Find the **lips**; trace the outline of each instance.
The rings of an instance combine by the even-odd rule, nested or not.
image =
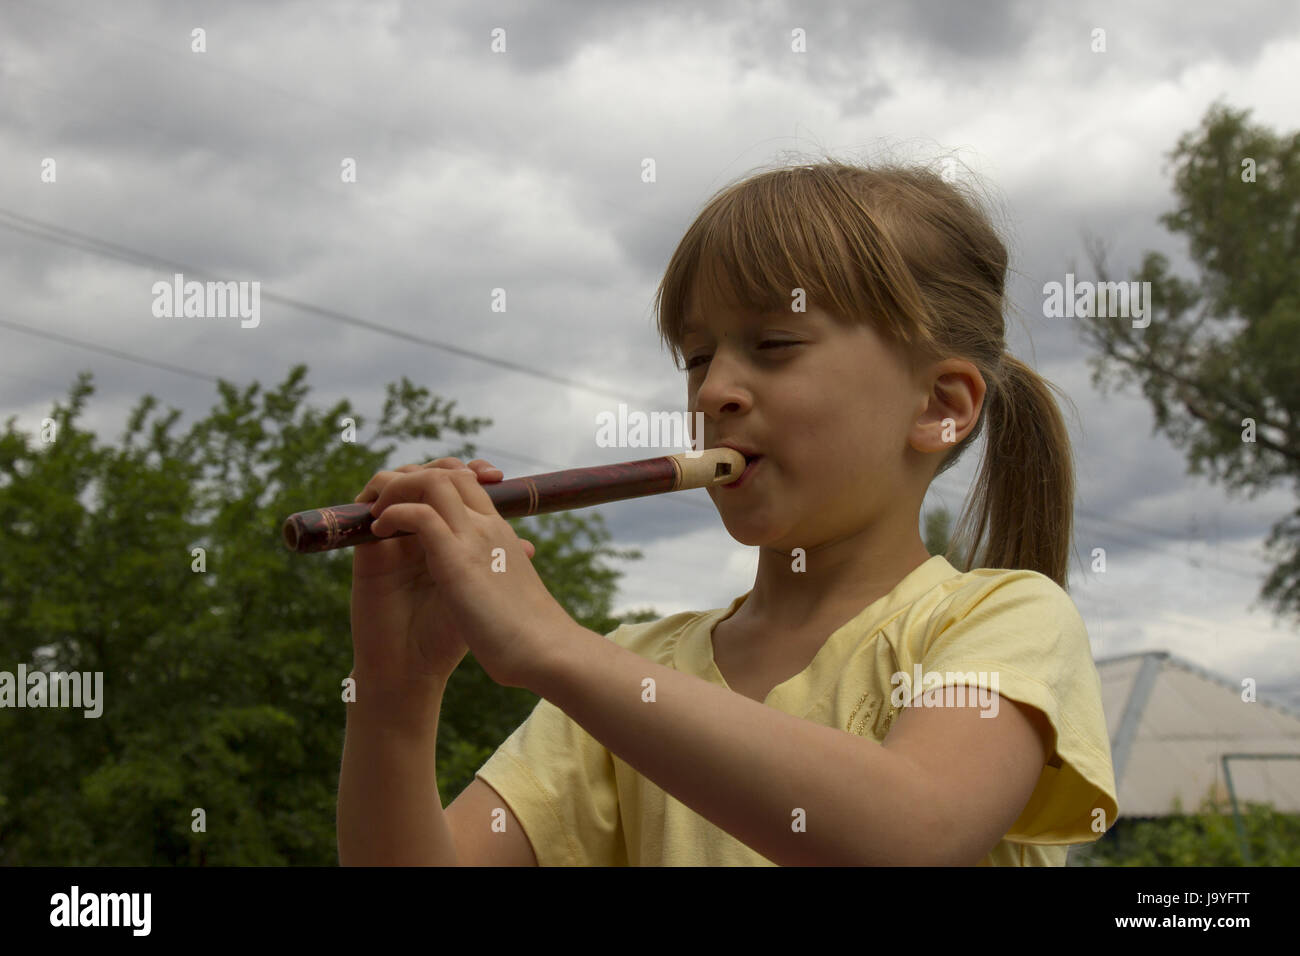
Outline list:
[[[747,461],[754,458],[761,457],[761,453],[758,453],[755,449],[729,441],[723,441],[712,447],[725,447],[730,448],[739,452],[745,457]]]
[[[746,481],[748,476],[754,469],[755,464],[765,456],[753,449],[730,440],[726,440],[709,447],[725,447],[730,448],[742,454],[746,461],[746,467],[739,478],[722,486],[728,488],[738,488]]]
[[[763,455],[746,456],[747,465],[739,478],[732,482],[722,485],[723,488],[734,489],[744,486],[749,480],[761,463]]]

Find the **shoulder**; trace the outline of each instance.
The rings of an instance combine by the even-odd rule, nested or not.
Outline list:
[[[1000,675],[1004,691],[1014,684],[1026,689],[1032,685],[1031,702],[1021,695],[1018,699],[1038,705],[1048,697],[1070,697],[1077,693],[1100,694],[1091,644],[1085,623],[1070,596],[1051,579],[1034,571],[981,568],[953,576],[944,583],[898,636],[896,651],[903,670],[914,670],[918,665],[928,671],[980,671]]]
[[[971,606],[991,598],[1000,603],[1049,602],[1062,603],[1073,607],[1073,603],[1068,593],[1052,579],[1036,571],[1025,569],[979,568],[959,573],[946,582],[950,599],[955,606]]]
[[[980,568],[948,578],[901,643],[900,663],[904,672],[935,686],[964,683],[984,687],[1008,704],[1008,721],[975,721],[1003,727],[1007,734],[1022,736],[1021,715],[1046,751],[1047,760],[1031,798],[1006,837],[1041,843],[1076,843],[1096,839],[1094,814],[1100,808],[1110,822],[1118,813],[1100,681],[1084,621],[1071,596],[1053,580],[1034,571]]]
[[[926,645],[941,640],[948,631],[972,632],[976,629],[995,632],[1007,639],[1032,635],[1039,644],[1051,634],[1075,650],[1088,650],[1086,627],[1074,601],[1062,587],[1043,574],[1030,570],[981,568],[959,574],[948,580],[926,623]]]
[[[607,639],[645,658],[666,662],[672,658],[678,642],[682,636],[703,625],[712,616],[720,616],[721,612],[715,609],[706,611],[685,611],[672,614],[656,620],[623,624],[605,635]]]

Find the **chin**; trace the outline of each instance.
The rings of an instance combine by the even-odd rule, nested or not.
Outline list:
[[[774,544],[775,537],[770,530],[737,520],[727,521],[724,517],[724,525],[732,538],[742,545],[756,547]]]

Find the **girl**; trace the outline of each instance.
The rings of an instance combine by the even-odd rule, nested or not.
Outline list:
[[[681,240],[657,293],[660,334],[687,372],[688,410],[704,412],[703,448],[730,444],[751,462],[736,483],[708,491],[732,537],[760,549],[755,586],[724,609],[679,614],[600,635],[579,627],[548,593],[529,562],[534,552],[496,513],[480,484],[503,476],[485,462],[448,459],[377,474],[356,499],[374,502],[375,534],[410,531],[414,536],[355,548],[352,623],[357,701],[349,705],[337,816],[341,863],[644,865],[1062,865],[1069,845],[1096,840],[1118,812],[1098,678],[1083,621],[1065,591],[1074,480],[1067,431],[1045,381],[1004,350],[1005,248],[974,201],[942,177],[920,168],[864,168],[831,161],[763,173],[715,195]],[[437,790],[434,761],[438,715],[445,683],[468,649],[499,684],[528,688],[544,698],[444,812]],[[958,528],[970,543],[963,573],[920,541],[919,516],[926,489],[988,427],[988,449],[973,502]]]

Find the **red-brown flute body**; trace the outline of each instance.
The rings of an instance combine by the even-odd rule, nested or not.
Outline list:
[[[730,448],[720,447],[707,450],[693,458],[684,453],[625,463],[557,471],[481,485],[503,519],[581,508],[625,499],[732,482],[739,478],[745,467],[744,455]],[[338,549],[384,539],[370,534],[372,503],[338,505],[295,513],[285,520],[282,531],[285,546],[298,554]],[[404,536],[410,532],[396,532],[389,537]]]

